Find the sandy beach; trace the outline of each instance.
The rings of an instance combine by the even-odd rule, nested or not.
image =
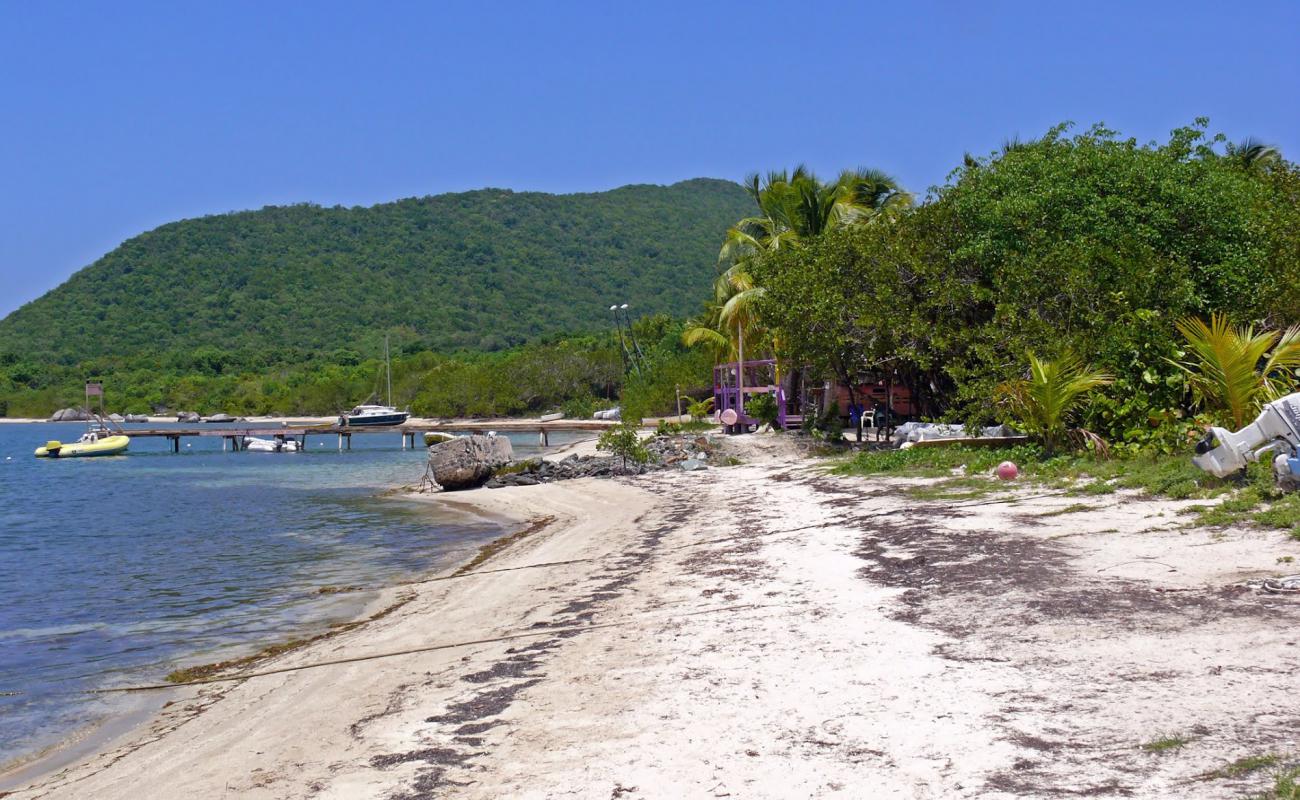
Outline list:
[[[1297,599],[1251,589],[1246,582],[1279,573],[1279,559],[1300,557],[1300,543],[1274,532],[1188,529],[1179,504],[1120,493],[1085,500],[1025,485],[1004,498],[920,502],[907,497],[904,481],[833,478],[773,437],[753,436],[729,444],[744,463],[733,467],[427,496],[510,518],[529,532],[464,575],[446,574],[388,590],[365,625],[250,668],[243,679],[186,687],[148,723],[115,740],[105,750],[14,791],[12,798],[297,798],[1126,797],[1238,797],[1268,784],[1267,769],[1232,776],[1224,767],[1242,757],[1299,753],[1290,710],[1300,652],[1296,647]],[[1175,748],[1148,746],[1174,735],[1186,741]]]

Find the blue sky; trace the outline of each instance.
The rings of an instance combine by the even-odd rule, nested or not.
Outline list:
[[[854,164],[885,168],[916,192],[941,181],[966,151],[985,154],[1010,136],[1033,137],[1059,121],[1102,122],[1146,142],[1202,114],[1233,139],[1256,136],[1300,160],[1300,3],[924,3],[452,3],[37,3],[0,1],[0,315],[39,295],[133,234],[174,219],[291,202],[355,205],[486,186],[566,192],[707,176],[741,179],[748,172],[805,163],[826,174]]]

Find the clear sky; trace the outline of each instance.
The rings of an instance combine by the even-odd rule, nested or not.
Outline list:
[[[967,151],[985,154],[1010,136],[1033,137],[1057,122],[1105,123],[1145,142],[1203,115],[1234,140],[1254,135],[1300,160],[1300,2],[879,3],[653,2],[377,2],[47,3],[0,0],[0,315],[37,296],[132,235],[173,219],[298,201],[351,205],[487,186],[567,192],[708,176],[729,178],[803,162],[826,174],[854,165],[879,166],[919,193],[942,180]]]

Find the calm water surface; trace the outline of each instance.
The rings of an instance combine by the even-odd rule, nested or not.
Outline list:
[[[497,524],[419,503],[378,496],[385,489],[417,482],[423,471],[424,449],[402,451],[396,434],[354,436],[352,451],[338,452],[334,436],[309,439],[306,453],[280,454],[222,452],[220,438],[185,439],[181,455],[171,454],[166,439],[134,439],[126,456],[53,460],[33,458],[32,450],[49,439],[76,440],[85,423],[0,424],[0,765],[52,744],[75,729],[113,712],[122,699],[81,695],[84,689],[158,681],[181,660],[192,663],[227,657],[355,615],[376,588],[459,560],[501,531]],[[511,437],[518,455],[536,453],[536,434]],[[372,592],[322,596],[317,590],[327,586],[364,586]],[[552,436],[553,447],[575,437]]]

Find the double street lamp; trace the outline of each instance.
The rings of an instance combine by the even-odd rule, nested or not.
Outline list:
[[[641,372],[641,363],[645,359],[636,339],[628,311],[628,303],[610,305],[609,310],[613,315],[616,326],[618,330],[625,371],[627,370],[629,360],[639,376]],[[623,335],[623,324],[626,324],[629,337],[633,346],[630,351]],[[623,320],[619,315],[619,311],[623,311]]]

